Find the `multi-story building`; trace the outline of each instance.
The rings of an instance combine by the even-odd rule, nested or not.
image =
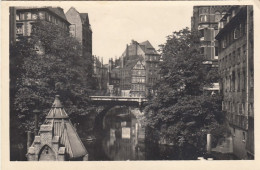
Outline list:
[[[66,31],[70,31],[69,30],[70,23],[67,20],[65,15],[63,9],[59,7],[56,8],[52,7],[36,7],[38,8],[32,7],[15,7],[16,11],[16,37],[19,36],[30,36],[32,32],[33,28],[33,24],[38,20],[50,22],[55,24],[62,28]]]
[[[139,43],[135,41],[133,39],[131,44],[126,46],[126,48],[122,55],[120,59],[121,63],[120,66],[121,70],[120,89],[123,90],[133,90],[132,87],[132,71],[134,67],[138,62],[139,60],[143,64],[145,72],[145,94],[146,96],[149,92],[153,92],[153,87],[159,78],[159,74],[158,73],[159,67],[158,67],[160,56],[156,51],[149,41],[144,41],[146,42]]]
[[[223,94],[223,109],[227,114],[227,118],[233,138],[233,151],[235,155],[242,159],[254,159],[254,69],[253,46],[253,6],[233,6],[221,20],[220,19],[219,26],[220,30],[216,37],[218,41],[219,53],[219,70],[221,77],[220,87]]]
[[[11,41],[14,41],[15,38],[17,42],[18,40],[19,42],[19,37],[23,36],[30,37],[34,29],[34,25],[37,21],[48,22],[55,24],[61,28],[66,32],[69,32],[69,28],[70,24],[67,20],[64,13],[63,9],[59,7],[12,7],[10,10],[10,15],[14,15],[15,13],[15,22],[10,21],[11,27],[14,22],[16,26],[16,30],[15,35],[9,36],[12,38]],[[39,44],[35,44],[35,49],[38,54],[43,54],[44,52],[44,47],[43,47]],[[11,34],[15,32],[10,32]]]
[[[146,72],[144,64],[142,61],[138,61],[135,65],[132,70],[131,90],[130,95],[133,97],[145,97],[146,95],[146,77]]]
[[[217,65],[218,55],[218,47],[215,38],[218,32],[218,23],[223,16],[227,13],[227,10],[231,7],[229,6],[194,6],[193,9],[193,15],[191,18],[191,30],[196,30],[200,32],[201,36],[200,40],[201,42],[201,51],[203,55],[204,53],[206,63],[215,65],[216,63]]]
[[[83,54],[87,53],[91,55],[92,55],[92,31],[91,26],[89,20],[88,13],[80,13],[73,7],[72,7],[66,12],[66,16],[67,20],[71,23],[70,28],[70,34],[76,38],[82,45],[83,49]]]

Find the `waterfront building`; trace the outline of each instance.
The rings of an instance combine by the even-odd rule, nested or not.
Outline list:
[[[83,49],[82,49],[83,54],[87,53],[91,55],[92,55],[92,31],[91,26],[89,20],[88,13],[80,13],[73,7],[71,7],[66,13],[66,17],[69,22],[71,23],[70,28],[70,34],[78,40],[82,45]]]
[[[146,86],[146,75],[144,63],[142,61],[138,61],[133,68],[132,71],[131,89],[131,96],[134,97],[145,97],[146,95],[146,90],[145,92]]]
[[[153,93],[154,89],[153,91],[154,86],[160,77],[158,73],[159,69],[158,64],[159,64],[160,56],[154,48],[150,43],[149,41],[144,41],[146,42],[139,43],[136,41],[132,40],[131,44],[129,46],[127,43],[125,51],[123,53],[120,58],[120,89],[123,93],[125,95],[127,94],[141,97],[142,96],[147,96],[149,92]],[[141,79],[145,78],[144,82],[140,82],[138,83],[142,86],[137,85],[136,78],[141,78]],[[143,74],[139,76],[134,73],[139,69],[143,71],[140,72],[145,73],[143,76]],[[143,68],[138,68],[134,66],[138,66],[137,65],[141,67]],[[139,92],[137,94],[136,92],[137,88]],[[143,90],[145,93],[145,95],[143,95]],[[145,84],[144,89],[143,88],[143,84],[144,86]],[[140,91],[141,86],[142,90]],[[135,78],[132,77],[134,76]]]
[[[242,159],[254,159],[254,68],[253,45],[254,38],[253,33],[253,6],[232,6],[225,16],[220,20],[219,25],[220,30],[216,37],[218,41],[219,70],[221,77],[220,88],[223,95],[223,109],[226,113],[233,140],[233,151],[236,156]]]
[[[44,122],[40,127],[39,133],[35,137],[33,142],[28,149],[27,156],[28,161],[59,161],[88,160],[88,153],[70,120],[59,99],[59,96],[56,96],[53,104]]]

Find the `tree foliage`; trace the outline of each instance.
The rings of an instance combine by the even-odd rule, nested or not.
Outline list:
[[[11,69],[16,68],[20,73],[13,72],[11,75],[11,83],[15,92],[13,96],[14,101],[13,108],[14,108],[10,115],[17,117],[19,122],[18,127],[24,131],[34,128],[33,127],[34,112],[37,108],[40,112],[39,116],[41,120],[45,117],[51,106],[55,95],[59,94],[67,112],[73,119],[77,114],[86,115],[92,108],[89,102],[88,95],[95,86],[92,75],[93,71],[92,66],[92,56],[89,54],[82,55],[81,44],[74,38],[70,36],[68,32],[56,25],[48,22],[38,21],[33,26],[33,31],[30,37],[22,37],[18,43],[13,48],[15,52],[10,54],[11,61],[15,61],[16,57],[20,59],[19,64],[13,63]],[[40,54],[35,51],[35,47],[43,47],[45,52],[46,53]]]
[[[161,45],[162,61],[160,64],[160,73],[162,78],[157,86],[157,95],[151,99],[145,109],[146,126],[150,128],[152,133],[157,133],[159,140],[165,139],[168,143],[172,143],[176,146],[193,148],[195,152],[202,153],[205,149],[206,139],[205,135],[218,127],[223,123],[224,119],[223,113],[221,111],[221,97],[217,94],[213,95],[205,93],[204,87],[210,87],[217,78],[216,73],[214,73],[209,65],[202,64],[205,60],[199,49],[200,44],[199,39],[199,35],[195,32],[191,32],[186,28],[167,37],[167,40],[165,44]]]

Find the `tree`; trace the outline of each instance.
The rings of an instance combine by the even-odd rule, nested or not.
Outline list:
[[[217,79],[216,74],[212,75],[213,72],[208,65],[202,64],[205,60],[204,56],[200,54],[199,45],[200,47],[199,36],[196,32],[191,32],[186,28],[167,37],[166,44],[162,45],[160,50],[162,54],[163,61],[160,64],[160,73],[162,78],[157,86],[157,95],[150,100],[144,111],[145,113],[146,125],[153,134],[158,134],[157,138],[160,140],[165,139],[168,143],[172,143],[182,149],[182,151],[188,151],[190,156],[193,151],[195,155],[193,156],[202,154],[205,150],[206,142],[206,134],[219,127],[224,121],[224,116],[221,110],[221,98],[218,94],[214,95],[206,94],[204,88],[211,86],[213,82]]]
[[[17,44],[15,48],[15,53],[9,58],[17,58],[21,59],[19,66],[13,65],[20,69],[19,75],[11,74],[11,77],[16,76],[12,82],[15,93],[13,96],[13,110],[10,114],[14,117],[17,117],[18,123],[17,128],[22,131],[31,130],[33,129],[34,110],[36,109],[40,110],[39,119],[43,120],[51,106],[55,95],[59,94],[65,107],[69,106],[65,109],[72,119],[76,119],[76,115],[86,115],[94,108],[90,105],[88,95],[95,86],[92,75],[93,73],[92,64],[93,66],[92,56],[89,54],[82,55],[81,44],[74,38],[70,36],[68,32],[56,25],[45,21],[38,21],[33,26],[33,31],[30,37],[24,37]],[[44,53],[39,55],[35,49],[36,47],[41,49],[43,46]]]

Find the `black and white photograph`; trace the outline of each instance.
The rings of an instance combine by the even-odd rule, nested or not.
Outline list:
[[[72,3],[68,2],[54,4],[48,3],[13,5],[8,5],[9,43],[9,70],[9,87],[8,110],[5,116],[9,116],[8,128],[9,162],[32,161],[171,161],[176,162],[185,161],[255,160],[254,105],[254,10],[259,7],[249,4],[217,4],[208,2],[204,4],[179,4],[175,2],[127,2],[123,1],[101,2],[95,1]]]

